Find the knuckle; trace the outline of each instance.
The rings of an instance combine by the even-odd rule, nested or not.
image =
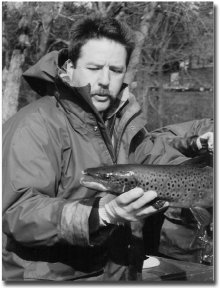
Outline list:
[[[119,196],[118,199],[118,203],[122,205],[125,205],[127,202],[127,195],[123,194]]]
[[[137,203],[135,202],[130,205],[131,210],[137,210],[139,207]]]

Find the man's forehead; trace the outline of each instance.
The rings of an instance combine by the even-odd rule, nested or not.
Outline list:
[[[81,60],[92,63],[96,63],[101,65],[103,61],[109,60],[109,61],[114,63],[114,65],[120,65],[118,66],[124,65],[124,64],[126,60],[127,52],[124,46],[121,44],[113,40],[110,40],[106,38],[102,38],[100,39],[91,39],[85,43],[82,47],[80,56]]]

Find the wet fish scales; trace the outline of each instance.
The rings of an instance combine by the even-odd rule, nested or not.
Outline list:
[[[149,190],[153,190],[157,191],[159,199],[160,198],[171,202],[178,203],[177,206],[183,205],[184,207],[185,205],[189,206],[195,202],[199,203],[199,200],[207,200],[211,203],[211,199],[209,200],[207,196],[212,193],[212,181],[208,179],[204,173],[206,171],[193,168],[195,167],[181,168],[173,168],[167,167],[167,172],[166,176],[159,168],[156,174],[153,170],[153,172],[146,174],[142,174],[136,175],[141,188],[146,191]]]
[[[135,187],[141,187],[144,191],[153,190],[157,192],[159,198],[170,202],[170,206],[177,207],[194,207],[192,206],[208,207],[213,206],[213,169],[209,167],[200,168],[193,166],[155,165],[128,165],[122,164],[120,165],[116,165],[94,168],[90,168],[84,171],[84,177],[81,181],[82,185],[92,188],[112,192],[119,194],[127,191]]]

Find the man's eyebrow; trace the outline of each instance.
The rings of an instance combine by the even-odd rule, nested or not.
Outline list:
[[[87,65],[92,65],[101,67],[104,66],[104,65],[93,62],[88,62]]]

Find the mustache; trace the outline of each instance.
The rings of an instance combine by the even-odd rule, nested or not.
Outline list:
[[[111,97],[112,96],[109,90],[107,89],[98,89],[96,90],[91,92],[92,97],[93,95],[106,96],[110,96]]]

